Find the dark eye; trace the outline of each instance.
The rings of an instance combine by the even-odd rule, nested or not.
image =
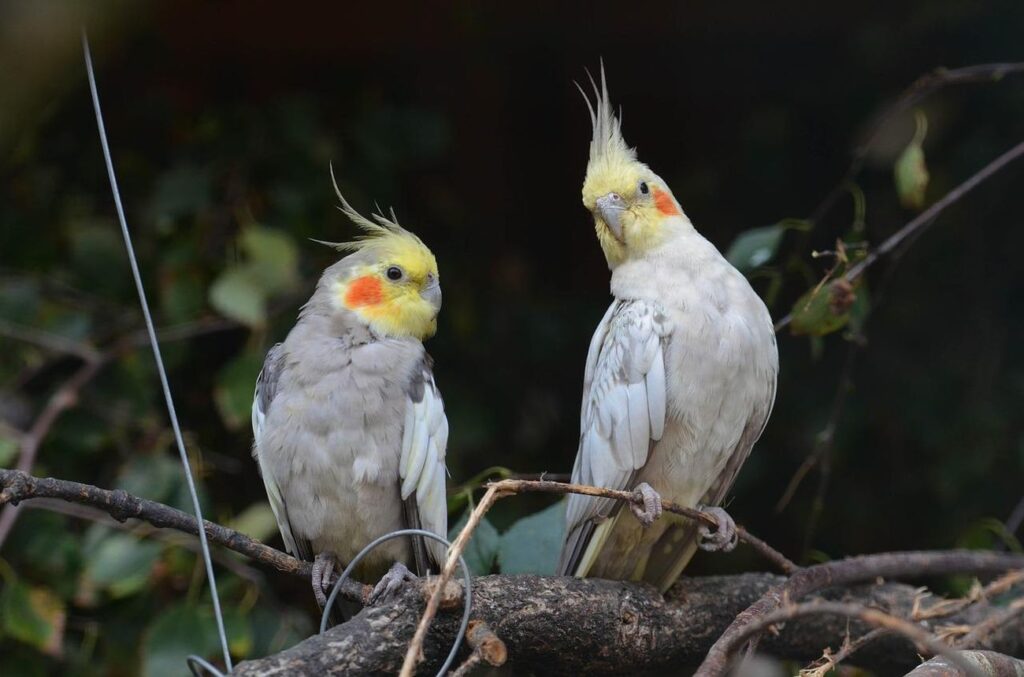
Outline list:
[[[393,281],[396,281],[401,279],[403,275],[402,269],[397,266],[392,266],[387,269],[386,274],[388,278]]]
[[[639,184],[639,190],[641,194],[647,195],[649,192],[649,187],[647,183],[643,181],[642,180]]]

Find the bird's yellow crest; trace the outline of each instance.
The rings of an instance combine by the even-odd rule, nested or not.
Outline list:
[[[582,87],[577,86],[586,101],[593,129],[586,175],[582,190],[583,204],[594,216],[597,236],[611,268],[615,267],[632,256],[640,256],[665,239],[671,219],[684,216],[666,183],[636,157],[635,149],[628,147],[622,135],[620,121],[611,108],[604,68],[601,64],[601,87],[590,77],[595,97],[593,104]]]
[[[419,238],[398,223],[393,210],[389,219],[378,213],[371,214],[372,220],[361,215],[349,204],[338,188],[332,168],[331,174],[341,211],[365,233],[352,241],[341,243],[325,243],[339,250],[364,253],[335,284],[333,299],[342,307],[358,316],[380,334],[397,337],[412,337],[421,340],[431,337],[436,331],[436,320],[441,304],[438,268],[434,255]]]

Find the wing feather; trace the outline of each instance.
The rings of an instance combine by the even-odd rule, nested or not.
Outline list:
[[[262,369],[257,378],[252,408],[252,423],[254,440],[253,455],[259,467],[271,508],[277,522],[286,550],[300,559],[311,560],[313,556],[312,547],[308,540],[296,537],[292,528],[288,514],[288,509],[277,481],[270,470],[261,445],[263,428],[269,411],[275,397],[281,372],[285,363],[285,355],[282,344],[278,343],[269,350]]]
[[[642,300],[617,300],[609,308],[592,339],[585,369],[580,444],[572,476],[573,482],[623,490],[630,488],[638,470],[646,463],[652,442],[658,440],[664,432],[667,394],[663,345],[670,331],[667,320],[656,304]],[[560,565],[561,573],[582,575],[593,543],[595,526],[613,513],[617,504],[609,499],[572,495],[568,498],[566,534]]]
[[[442,536],[447,536],[447,507],[445,485],[446,472],[445,459],[449,429],[442,399],[434,380],[428,357],[421,364],[411,383],[407,393],[405,424],[399,470],[401,485],[401,495],[407,506],[406,513],[410,528],[422,528]],[[427,573],[428,568],[437,569],[444,557],[444,546],[433,541],[423,543],[424,539],[414,539],[419,551],[425,550],[428,562],[420,563],[421,556],[416,556],[420,575]]]

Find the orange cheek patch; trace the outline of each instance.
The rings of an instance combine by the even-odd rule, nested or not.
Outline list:
[[[380,280],[373,276],[366,276],[355,279],[349,286],[345,296],[345,302],[348,307],[357,307],[375,305],[382,301],[382,290]]]
[[[655,205],[660,213],[667,216],[678,215],[681,213],[674,200],[669,194],[656,188],[653,192],[654,194]]]

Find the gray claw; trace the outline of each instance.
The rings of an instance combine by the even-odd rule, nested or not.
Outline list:
[[[369,604],[373,605],[380,601],[384,601],[388,599],[398,592],[407,581],[413,581],[418,578],[401,562],[395,562],[390,569],[380,580],[376,585],[370,595],[369,600]]]
[[[701,524],[698,529],[701,539],[699,546],[702,550],[713,552],[729,552],[734,549],[738,541],[738,534],[735,522],[727,512],[721,507],[710,507],[700,506],[699,509],[715,518],[718,526],[713,530],[709,526]]]
[[[321,609],[325,607],[327,602],[327,598],[326,593],[331,589],[331,578],[337,562],[336,556],[331,552],[321,552],[316,557],[313,563],[311,576],[314,595]]]
[[[650,526],[653,522],[661,516],[662,512],[661,496],[647,483],[643,482],[634,489],[634,500],[629,505],[631,512],[645,528]]]

